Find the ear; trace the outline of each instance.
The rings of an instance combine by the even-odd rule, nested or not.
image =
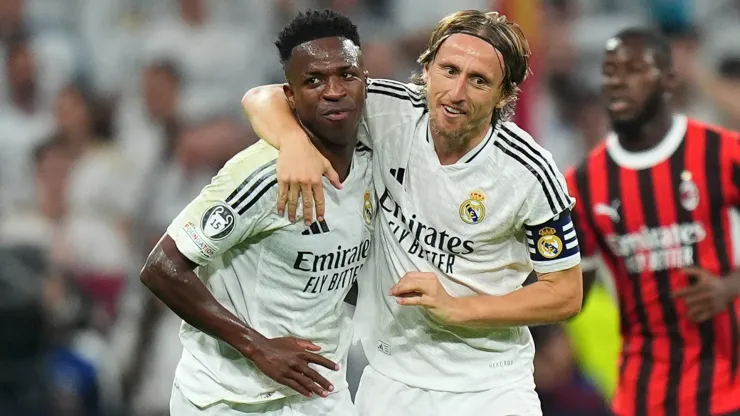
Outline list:
[[[502,109],[511,102],[516,99],[516,96],[512,95],[508,96],[501,97],[495,106],[495,109],[499,110]]]
[[[429,75],[428,70],[429,69],[428,64],[425,64],[423,68],[422,78],[425,84],[428,84]]]
[[[284,85],[283,83],[283,91],[288,101],[291,110],[295,111],[295,93],[293,89],[289,83],[285,83]]]

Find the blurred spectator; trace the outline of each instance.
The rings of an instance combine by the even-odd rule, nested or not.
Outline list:
[[[117,133],[116,146],[134,172],[135,189],[140,197],[144,185],[149,179],[157,164],[163,160],[164,155],[172,153],[174,138],[178,135],[183,122],[181,112],[181,77],[176,67],[169,60],[150,64],[143,70],[141,84],[142,96],[125,96],[116,114],[115,127]]]
[[[31,197],[31,161],[33,148],[49,135],[53,128],[51,114],[41,100],[36,69],[36,61],[29,43],[24,40],[20,40],[8,45],[5,63],[7,78],[9,100],[7,104],[1,107],[0,116],[0,212],[20,203],[27,202]]]
[[[49,142],[39,146],[34,153],[35,168],[34,187],[36,198],[34,203],[27,206],[21,210],[15,210],[4,216],[0,222],[0,239],[8,244],[26,244],[41,248],[55,256],[63,257],[64,247],[63,239],[64,220],[67,212],[66,193],[69,172],[73,162],[67,153],[56,143]]]
[[[54,139],[75,161],[71,174],[67,197],[70,220],[74,222],[76,227],[94,229],[94,235],[79,236],[79,243],[85,242],[90,245],[83,247],[73,243],[84,256],[77,256],[74,260],[76,267],[85,271],[105,273],[122,273],[128,265],[127,236],[128,225],[133,211],[132,188],[130,170],[123,159],[109,142],[111,138],[103,136],[108,129],[96,128],[95,102],[80,86],[67,86],[60,94],[56,104],[55,113],[58,131]],[[104,243],[109,249],[104,253],[97,253],[92,247],[100,247]],[[83,232],[74,227],[73,232]]]
[[[143,47],[144,60],[148,63],[155,60],[168,59],[176,63],[185,81],[184,86],[181,111],[187,118],[201,121],[220,114],[241,114],[238,97],[233,93],[264,82],[268,79],[268,71],[273,69],[274,55],[263,25],[246,25],[239,27],[214,21],[209,15],[208,1],[202,0],[177,0],[180,16],[158,22],[148,31]],[[256,60],[249,57],[261,57]]]

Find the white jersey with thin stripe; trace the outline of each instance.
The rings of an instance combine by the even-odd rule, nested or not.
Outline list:
[[[421,307],[400,306],[387,292],[407,271],[433,272],[452,296],[503,295],[519,289],[532,269],[542,273],[567,269],[579,264],[580,256],[569,213],[574,201],[568,194],[565,181],[549,154],[515,124],[507,122],[489,130],[484,140],[457,163],[445,167],[440,164],[429,134],[429,116],[418,90],[414,85],[384,80],[370,80],[364,124],[374,154],[373,167],[375,191],[379,199],[373,260],[368,266],[374,278],[360,282],[357,323],[370,364],[382,374],[409,385],[426,389],[459,392],[479,391],[532,376],[534,347],[529,330],[525,327],[488,330],[444,326],[430,320]]]
[[[290,336],[310,340],[321,347],[320,353],[340,365],[341,371],[320,370],[336,387],[336,392],[346,388],[346,358],[353,334],[350,316],[346,315],[343,300],[369,256],[375,206],[371,177],[371,151],[358,147],[353,158],[351,170],[340,191],[325,182],[327,220],[307,226],[300,220],[293,224],[276,214],[277,183],[275,166],[277,151],[263,142],[258,142],[231,159],[202,191],[174,220],[167,231],[183,254],[198,265],[196,272],[219,302],[249,326],[269,338]],[[277,399],[296,393],[271,380],[229,345],[183,323],[180,334],[184,350],[176,372],[175,383],[185,396],[199,407],[219,402],[253,403]]]

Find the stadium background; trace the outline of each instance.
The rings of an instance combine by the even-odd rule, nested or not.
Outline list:
[[[301,7],[332,7],[349,15],[360,27],[367,68],[372,76],[405,80],[416,66],[415,60],[432,28],[444,14],[464,8],[499,10],[523,26],[533,48],[533,75],[525,85],[516,120],[548,149],[562,170],[582,159],[586,151],[599,142],[608,127],[597,98],[603,43],[619,29],[632,24],[655,23],[672,36],[681,89],[675,97],[676,107],[697,118],[740,130],[740,0],[635,0],[0,0],[0,52],[5,56],[0,75],[0,415],[29,416],[40,403],[54,404],[53,415],[165,416],[174,368],[179,358],[178,319],[146,292],[136,276],[146,254],[178,211],[193,198],[226,159],[256,139],[240,110],[239,100],[248,87],[283,79],[272,41],[280,28]],[[536,378],[546,416],[602,416],[614,386],[618,345],[616,312],[608,277],[601,280],[583,313],[567,325],[534,328],[537,345]]]

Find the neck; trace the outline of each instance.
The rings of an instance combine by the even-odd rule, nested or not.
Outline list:
[[[340,181],[343,182],[348,176],[351,165],[352,158],[357,141],[356,139],[342,144],[335,144],[317,137],[311,133],[311,139],[312,143],[323,156],[327,158],[334,170],[338,173]]]
[[[659,112],[652,118],[646,122],[617,130],[615,129],[620,144],[626,151],[637,152],[648,150],[658,145],[666,135],[672,126],[672,112],[667,109]]]
[[[442,133],[432,128],[431,131],[432,140],[441,165],[450,165],[459,161],[460,159],[483,141],[489,131],[490,125],[486,124],[482,130],[474,135],[466,137],[456,138],[448,138]]]

